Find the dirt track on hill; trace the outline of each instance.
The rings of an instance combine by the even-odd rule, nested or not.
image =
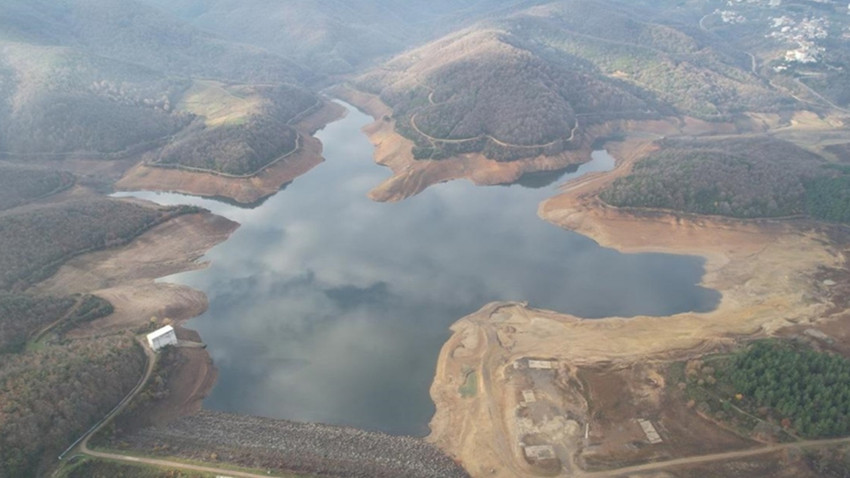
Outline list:
[[[304,174],[323,161],[321,143],[311,135],[326,124],[339,118],[343,113],[342,108],[333,103],[328,103],[322,108],[300,121],[296,127],[302,139],[301,148],[281,161],[270,166],[254,176],[246,178],[234,178],[220,175],[151,166],[141,163],[130,170],[114,185],[117,189],[126,191],[145,190],[175,192],[208,197],[224,197],[243,204],[252,204],[278,192],[282,187]]]
[[[375,162],[392,170],[393,175],[368,193],[371,199],[382,202],[395,202],[416,195],[432,185],[458,179],[467,179],[478,185],[495,185],[516,182],[525,172],[550,171],[557,170],[589,161],[592,150],[590,146],[592,141],[587,138],[581,138],[582,147],[553,156],[544,156],[507,162],[503,162],[487,159],[483,154],[467,154],[439,160],[415,160],[412,153],[413,142],[396,133],[393,121],[383,119],[392,116],[392,111],[375,96],[348,88],[337,88],[334,93],[372,116],[377,121],[363,129],[375,147]],[[604,134],[600,130],[593,134]]]

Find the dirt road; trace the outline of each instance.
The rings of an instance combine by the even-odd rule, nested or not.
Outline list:
[[[60,462],[79,446],[79,450],[83,453],[89,453],[88,444],[89,439],[101,429],[127,406],[144,387],[152,373],[156,363],[156,354],[150,349],[147,346],[142,338],[138,336],[137,340],[145,353],[147,358],[147,363],[145,372],[136,385],[107,415],[93,426],[84,434],[68,447],[58,458]]]
[[[157,359],[155,352],[145,345],[140,337],[139,341],[147,356],[147,366],[144,374],[137,384],[117,406],[64,453],[63,458],[75,449],[79,442],[79,453],[98,458],[121,461],[129,463],[140,464],[210,473],[222,476],[253,478],[269,478],[270,474],[257,474],[216,467],[195,465],[166,460],[138,457],[124,454],[94,451],[89,446],[89,439],[126,408],[129,403],[138,395],[147,383],[153,372]]]
[[[850,443],[850,438],[840,438],[836,439],[812,440],[773,445],[755,449],[721,453],[709,455],[687,457],[665,461],[627,467],[612,470],[579,474],[574,476],[584,478],[593,478],[614,477],[633,474],[634,473],[654,471],[671,467],[707,463],[717,461],[727,461],[797,448],[812,448]]]
[[[138,457],[126,455],[100,452],[87,450],[83,453],[94,457],[136,464],[142,464],[160,467],[177,469],[207,473],[211,473],[219,476],[247,478],[266,478],[279,475],[263,474],[259,474],[237,471],[231,469],[219,468],[189,464],[165,460]]]

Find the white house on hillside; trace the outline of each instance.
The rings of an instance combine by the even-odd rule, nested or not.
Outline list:
[[[168,325],[147,335],[147,339],[152,350],[157,351],[168,345],[176,345],[178,341],[177,340],[176,334],[172,326]]]

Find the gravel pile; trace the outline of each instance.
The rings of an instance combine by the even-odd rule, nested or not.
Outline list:
[[[400,437],[350,428],[202,411],[197,415],[181,419],[165,427],[148,428],[122,440],[134,448],[153,453],[199,460],[227,462],[255,468],[313,474],[318,476],[364,478],[440,478],[469,477],[463,469],[434,446],[414,437]]]

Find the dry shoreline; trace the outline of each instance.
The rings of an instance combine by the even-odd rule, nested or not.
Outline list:
[[[547,221],[590,237],[602,245],[623,252],[652,252],[699,255],[706,259],[703,286],[722,292],[722,299],[716,310],[705,313],[686,313],[665,317],[611,318],[588,320],[566,314],[534,309],[523,304],[507,303],[491,304],[453,324],[453,335],[441,351],[431,393],[437,407],[428,439],[465,464],[472,476],[534,476],[511,437],[512,400],[504,378],[509,365],[526,356],[557,360],[570,366],[606,363],[629,363],[695,356],[742,336],[770,335],[787,326],[823,321],[831,303],[815,278],[822,267],[841,268],[846,264],[843,254],[833,246],[816,224],[804,221],[746,221],[684,216],[654,212],[643,214],[607,207],[596,196],[599,190],[618,177],[627,174],[634,162],[654,150],[651,141],[638,139],[615,144],[609,151],[619,160],[614,172],[588,175],[564,186],[561,193],[539,205],[539,215]],[[473,399],[461,399],[457,391],[465,370],[477,370],[484,392]],[[506,471],[491,474],[492,469]]]
[[[238,228],[238,224],[222,217],[207,212],[180,216],[149,230],[125,246],[81,255],[67,262],[51,277],[33,287],[32,292],[60,296],[78,293],[90,293],[108,300],[115,309],[113,314],[80,326],[69,333],[70,337],[84,337],[139,329],[150,325],[151,319],[162,325],[167,318],[177,326],[186,321],[203,313],[207,307],[207,298],[202,292],[183,285],[157,282],[159,278],[178,273],[204,268],[208,263],[198,262],[208,250],[227,239]],[[197,386],[186,388],[187,397],[174,397],[174,401],[180,402],[182,411],[197,411],[214,384],[216,371],[207,352],[201,349],[186,350],[188,361],[186,368],[198,371],[204,375],[195,377]]]
[[[346,86],[332,88],[331,93],[372,116],[375,121],[363,130],[375,147],[374,158],[375,162],[392,170],[392,176],[370,191],[369,197],[376,201],[396,202],[415,195],[432,185],[458,179],[467,179],[480,186],[515,183],[524,173],[554,171],[590,161],[595,141],[617,132],[639,132],[645,135],[656,136],[671,135],[733,134],[745,131],[762,131],[778,119],[758,117],[747,118],[736,123],[710,123],[690,117],[639,121],[624,120],[594,125],[577,134],[577,148],[551,156],[542,156],[506,162],[495,161],[487,158],[482,154],[466,154],[439,160],[418,160],[413,158],[412,149],[415,143],[396,132],[391,108],[382,102],[378,96]]]
[[[369,196],[372,200],[383,202],[396,202],[418,194],[431,185],[458,179],[467,179],[478,185],[493,185],[513,183],[526,172],[553,171],[590,161],[592,139],[585,138],[578,149],[551,156],[544,156],[508,162],[501,162],[488,159],[481,154],[466,154],[456,157],[439,160],[415,160],[412,153],[413,142],[396,133],[394,120],[389,119],[393,111],[376,96],[347,87],[338,87],[331,91],[334,95],[362,110],[374,118],[374,122],[363,130],[375,147],[374,158],[376,163],[391,169],[393,175],[370,191]]]
[[[622,210],[604,205],[596,196],[601,189],[631,170],[632,164],[656,149],[655,139],[665,136],[761,132],[776,127],[779,119],[755,115],[736,124],[710,124],[692,119],[613,123],[587,133],[599,137],[616,130],[630,133],[627,141],[609,144],[609,151],[619,162],[613,172],[590,174],[565,185],[560,193],[540,204],[538,214],[543,219],[625,253],[648,252],[696,255],[706,259],[702,286],[719,291],[723,299],[713,312],[685,313],[667,317],[606,318],[589,321],[571,315],[528,308],[525,304],[495,303],[455,322],[452,335],[440,352],[431,394],[437,409],[428,439],[463,464],[471,476],[538,476],[524,458],[513,420],[517,400],[508,384],[509,368],[521,358],[551,358],[568,367],[605,363],[629,363],[699,355],[741,337],[773,334],[786,327],[823,321],[831,308],[830,298],[816,279],[822,268],[844,269],[845,259],[818,224],[807,221],[750,221],[667,213],[658,211]],[[413,160],[410,141],[395,132],[390,110],[378,97],[347,88],[338,88],[335,94],[370,114],[377,121],[363,129],[375,146],[375,162],[389,167],[394,175],[368,194],[376,201],[397,201],[418,193],[433,184],[463,177],[481,185],[513,182],[525,171],[544,170],[589,159],[590,149],[570,158],[538,158],[505,165],[473,154],[441,161]],[[459,391],[472,372],[476,373],[478,394],[465,398]]]
[[[253,204],[276,193],[284,186],[304,174],[323,161],[321,143],[312,135],[327,124],[344,116],[344,109],[332,102],[326,102],[323,107],[303,118],[295,126],[302,138],[302,147],[292,155],[249,178],[233,178],[220,175],[151,166],[141,163],[129,170],[115,185],[116,189],[125,191],[142,190],[176,192],[206,197],[224,197],[242,204]]]
[[[655,252],[698,255],[707,258],[702,285],[723,293],[719,308],[709,313],[687,313],[666,317],[607,318],[589,321],[570,315],[534,309],[518,303],[495,303],[457,321],[452,327],[453,334],[441,350],[431,394],[437,407],[428,440],[464,465],[472,476],[535,476],[515,444],[509,418],[516,403],[504,386],[507,368],[520,358],[541,357],[580,365],[692,356],[740,336],[771,334],[789,325],[811,323],[822,319],[831,306],[814,279],[821,267],[844,268],[845,258],[815,224],[802,221],[744,221],[618,210],[604,205],[595,196],[601,188],[628,172],[634,163],[654,149],[651,139],[635,139],[613,144],[609,150],[619,163],[613,172],[587,175],[564,186],[561,193],[540,204],[538,214],[549,222],[580,233],[622,252]],[[152,316],[181,322],[205,312],[207,304],[205,294],[183,286],[154,282],[160,277],[205,266],[197,261],[210,248],[226,239],[239,225],[206,212],[180,217],[154,228],[122,248],[88,254],[69,261],[52,277],[35,287],[35,291],[60,295],[79,292],[94,293],[112,302],[117,312],[74,331],[76,336],[131,329],[146,324]],[[436,183],[465,177],[480,185],[515,181],[525,171],[552,169],[587,160],[590,149],[559,158],[541,158],[515,163],[501,163],[474,155],[442,161],[413,161],[409,142],[394,132],[392,122],[381,119],[391,112],[374,97],[351,91],[337,94],[378,119],[364,130],[375,145],[375,161],[393,169],[393,176],[369,194],[376,201],[396,201],[409,197]],[[204,375],[195,382],[184,411],[196,411],[216,380],[206,351],[198,351],[193,367]],[[184,192],[215,191],[215,195],[246,199],[261,190],[258,186],[203,185],[212,175],[204,175],[203,180],[190,181]],[[464,398],[457,392],[471,370],[477,372],[479,394]],[[673,127],[668,123],[641,124],[642,129],[664,134]],[[128,189],[152,189],[145,182],[131,183]],[[170,183],[145,177],[164,189]],[[698,131],[706,125],[677,126]],[[162,170],[174,174],[197,175],[180,171]]]

